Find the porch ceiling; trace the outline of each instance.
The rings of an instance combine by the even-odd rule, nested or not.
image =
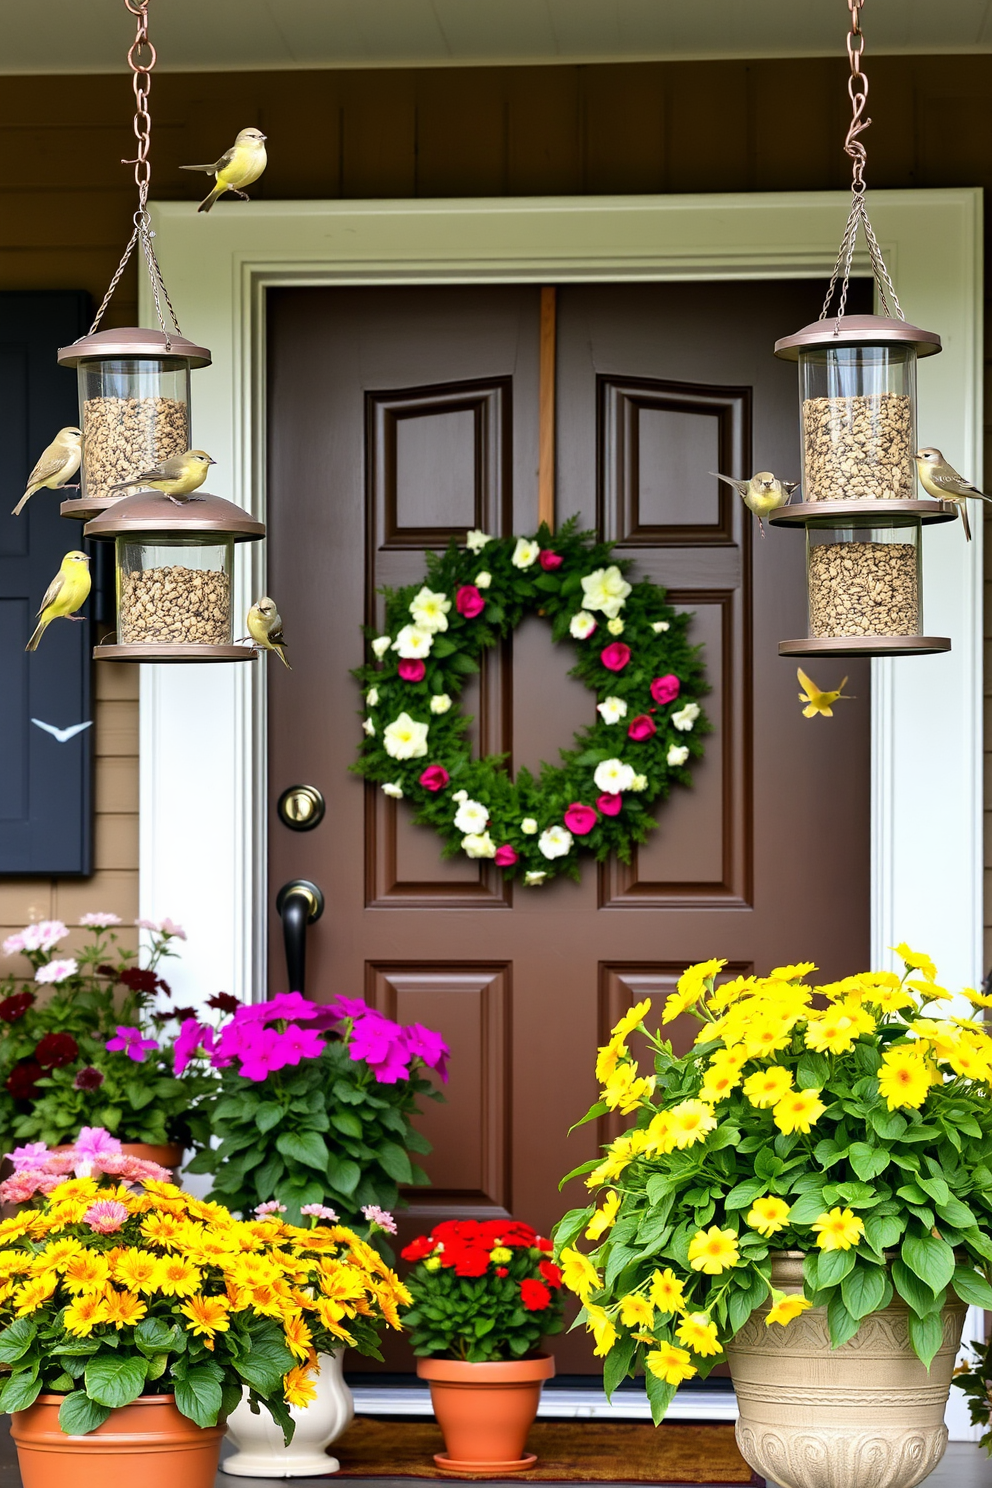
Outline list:
[[[162,0],[152,4],[152,32],[165,70],[184,71],[531,64],[833,55],[842,47],[848,12],[842,0],[205,0]],[[0,0],[0,74],[94,73],[119,71],[132,26],[121,0],[47,0],[43,10],[22,0]],[[871,53],[992,51],[992,0],[872,0],[868,25]]]

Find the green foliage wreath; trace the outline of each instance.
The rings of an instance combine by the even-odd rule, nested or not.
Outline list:
[[[690,783],[689,761],[703,754],[702,735],[711,728],[697,701],[708,689],[699,650],[686,641],[690,616],[673,611],[662,588],[647,579],[632,584],[624,577],[631,560],[611,561],[612,544],[597,542],[572,519],[553,535],[543,523],[535,537],[496,539],[476,530],[442,554],[428,553],[426,583],[386,592],[386,633],[368,632],[373,659],[353,672],[365,691],[364,737],[355,770],[379,784],[387,795],[413,801],[416,821],[434,827],[445,840],[444,854],[493,859],[509,878],[522,873],[526,886],[540,885],[562,871],[579,879],[579,849],[629,862],[633,843],[643,842],[655,823],[649,807],[673,785]],[[455,703],[484,650],[505,637],[532,611],[550,620],[554,641],[572,640],[578,657],[571,672],[596,694],[598,719],[578,732],[558,765],[543,764],[537,778],[524,767],[512,781],[502,756],[473,758],[464,736],[470,720]]]

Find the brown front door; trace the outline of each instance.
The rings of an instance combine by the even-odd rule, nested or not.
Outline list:
[[[440,1029],[454,1050],[446,1102],[423,1121],[436,1150],[426,1162],[434,1186],[414,1195],[418,1229],[450,1214],[515,1215],[546,1231],[580,1191],[558,1195],[559,1176],[595,1152],[596,1130],[566,1131],[595,1098],[594,1051],[623,1009],[645,994],[665,995],[686,963],[718,955],[741,971],[812,958],[830,979],[867,964],[869,921],[869,663],[811,663],[815,680],[834,685],[847,670],[854,697],[829,720],[801,718],[794,662],[778,659],[777,640],[805,633],[802,536],[773,529],[763,541],[738,498],[706,473],[769,468],[795,479],[798,447],[795,369],[772,358],[773,339],[817,314],[819,285],[792,283],[564,286],[558,293],[557,419],[559,520],[576,512],[692,613],[713,689],[705,705],[715,727],[693,785],[658,808],[659,827],[631,865],[586,863],[580,885],[562,879],[539,891],[505,883],[492,865],[441,860],[439,839],[410,823],[408,810],[347,773],[360,737],[360,694],[348,671],[362,659],[361,624],[381,621],[379,586],[412,583],[424,572],[424,552],[479,526],[494,535],[536,529],[539,289],[529,286],[277,290],[270,295],[269,586],[283,614],[294,671],[269,665],[271,801],[293,783],[315,784],[328,798],[327,817],[313,833],[291,833],[272,813],[269,902],[284,881],[303,875],[322,886],[328,910],[310,933],[307,991],[319,1000],[358,993],[394,1016]],[[534,617],[488,663],[468,698],[478,748],[511,754],[511,768],[553,760],[594,706],[544,622]],[[593,1368],[585,1343],[574,1335],[555,1349],[564,1368]],[[286,984],[280,928],[272,921],[272,989]]]

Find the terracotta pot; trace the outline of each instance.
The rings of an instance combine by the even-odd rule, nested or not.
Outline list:
[[[417,1374],[430,1382],[432,1405],[445,1440],[446,1452],[434,1455],[439,1467],[495,1476],[533,1466],[537,1455],[525,1452],[527,1435],[538,1409],[543,1382],[555,1374],[554,1360],[549,1355],[541,1355],[521,1360],[471,1364],[458,1360],[435,1358],[418,1359]]]
[[[297,1426],[290,1446],[285,1445],[282,1430],[263,1407],[254,1415],[245,1397],[232,1413],[227,1422],[228,1435],[238,1450],[222,1462],[222,1472],[233,1475],[260,1478],[285,1478],[315,1476],[338,1472],[340,1463],[325,1450],[341,1436],[354,1417],[353,1394],[343,1378],[343,1349],[332,1355],[319,1355],[319,1372],[316,1379],[317,1396],[307,1407],[290,1406],[290,1414]]]
[[[907,1309],[900,1301],[863,1320],[857,1334],[840,1348],[831,1349],[825,1308],[811,1308],[784,1327],[764,1323],[770,1303],[756,1310],[726,1350],[740,1410],[735,1434],[742,1454],[753,1469],[785,1488],[847,1488],[858,1482],[876,1488],[912,1488],[930,1474],[944,1453],[947,1441],[944,1414],[966,1309],[955,1297],[942,1311],[943,1340],[928,1372],[910,1348]],[[787,1294],[802,1292],[802,1254],[793,1252],[773,1257],[772,1283]]]
[[[86,1436],[66,1436],[59,1427],[58,1412],[65,1396],[44,1393],[28,1410],[12,1412],[10,1432],[16,1444],[22,1488],[103,1488],[120,1483],[135,1488],[213,1488],[225,1427],[200,1428],[179,1412],[171,1395],[140,1398],[132,1404],[112,1411],[107,1421]]]

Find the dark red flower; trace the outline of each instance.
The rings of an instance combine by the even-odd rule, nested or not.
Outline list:
[[[27,1100],[34,1099],[38,1094],[36,1082],[43,1074],[42,1066],[33,1057],[20,1061],[13,1069],[6,1082],[6,1088],[13,1098]]]
[[[154,995],[158,987],[159,979],[155,972],[138,967],[127,967],[118,974],[118,980],[131,991]]]
[[[421,1236],[417,1237],[401,1250],[401,1258],[409,1262],[417,1262],[432,1253],[434,1248],[434,1243],[430,1236]]]
[[[542,568],[547,571],[551,571],[560,568],[563,562],[562,556],[550,550],[541,550],[539,554],[539,561]]]
[[[171,988],[167,982],[162,978],[160,977],[157,979],[158,983],[158,991],[167,997],[171,995]]]
[[[76,1040],[69,1034],[62,1032],[50,1032],[41,1039],[36,1047],[35,1056],[42,1068],[47,1069],[60,1068],[78,1058],[79,1049]]]
[[[505,1278],[509,1274],[507,1266],[497,1266],[495,1272],[496,1276],[501,1279]]]
[[[424,660],[405,658],[399,660],[397,669],[399,677],[403,680],[414,683],[422,681],[426,672],[426,666]]]
[[[525,1310],[534,1311],[544,1310],[550,1303],[552,1299],[550,1290],[542,1281],[532,1278],[525,1278],[520,1282],[521,1300]]]
[[[191,1006],[187,1007],[178,1007],[173,1010],[172,1017],[178,1021],[181,1022],[187,1019],[196,1017],[198,1013],[198,1008]]]
[[[118,979],[118,969],[109,964],[101,964],[96,967],[97,974],[111,979],[116,982]]]
[[[0,1001],[0,1019],[12,1023],[21,1018],[35,1000],[34,994],[28,990],[12,995]]]
[[[98,1069],[91,1066],[86,1066],[79,1071],[73,1083],[76,1089],[85,1091],[98,1089],[104,1081],[105,1075]]]
[[[224,992],[219,992],[206,1000],[206,1006],[233,1015],[241,1005],[240,1000],[231,994]]]
[[[560,1287],[562,1283],[562,1271],[557,1265],[550,1261],[543,1260],[538,1264],[538,1269],[541,1275],[550,1286],[556,1289]]]

